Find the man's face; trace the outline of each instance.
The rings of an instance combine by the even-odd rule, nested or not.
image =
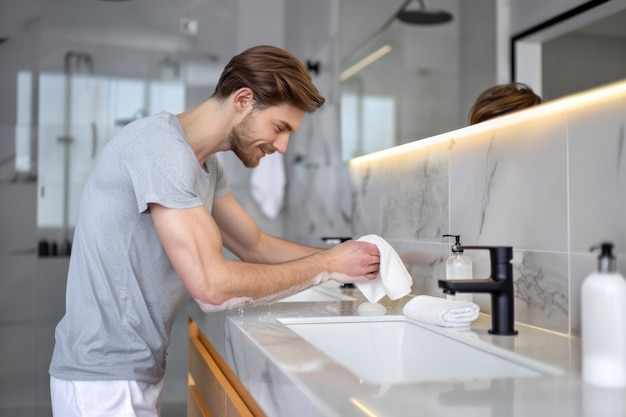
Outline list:
[[[241,122],[232,128],[229,136],[230,148],[243,163],[246,167],[251,168],[258,166],[261,158],[266,155],[277,151],[282,154],[286,151],[290,134],[297,130],[304,116],[305,112],[294,107],[286,105],[268,107],[262,110],[252,109]]]

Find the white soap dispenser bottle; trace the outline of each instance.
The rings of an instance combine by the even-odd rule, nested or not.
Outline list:
[[[451,247],[452,255],[447,258],[446,265],[446,279],[450,280],[455,279],[473,279],[472,263],[471,259],[467,256],[463,254],[464,250],[460,249],[461,244],[460,241],[460,235],[447,235],[447,234],[442,237],[455,237],[455,244]],[[447,294],[446,299],[471,302],[473,301],[473,297],[471,293],[457,293],[453,295]]]
[[[601,253],[598,258],[598,272],[591,273],[583,282],[581,289],[581,331],[582,353],[582,377],[585,382],[595,386],[607,388],[626,388],[626,280],[615,268],[615,259],[612,253],[613,243],[605,242],[591,248],[592,251],[601,249]]]

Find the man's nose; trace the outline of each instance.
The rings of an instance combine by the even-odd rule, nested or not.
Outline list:
[[[272,144],[275,150],[281,154],[283,154],[286,152],[290,136],[288,133],[283,133],[285,134],[280,134]]]

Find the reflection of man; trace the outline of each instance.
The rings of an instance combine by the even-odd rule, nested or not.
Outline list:
[[[507,114],[521,110],[540,104],[542,100],[529,86],[523,83],[515,82],[506,84],[496,85],[485,90],[478,96],[469,112],[469,125],[474,124]]]
[[[303,65],[293,56],[278,48],[264,46],[252,48],[233,58],[224,70],[212,97],[198,106],[175,116],[165,112],[130,123],[107,145],[83,190],[68,277],[66,314],[56,328],[56,343],[50,368],[53,411],[57,416],[137,415],[157,417],[171,327],[187,290],[206,312],[264,302],[330,280],[350,282],[376,278],[379,267],[379,252],[374,244],[350,241],[327,250],[308,247],[264,234],[232,195],[216,152],[232,150],[247,167],[255,167],[266,153],[285,153],[290,135],[298,128],[305,114],[319,108],[324,102]],[[223,245],[242,260],[232,262],[222,256]]]

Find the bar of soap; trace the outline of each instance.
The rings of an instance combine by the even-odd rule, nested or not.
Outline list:
[[[386,313],[386,307],[381,304],[377,303],[373,303],[366,301],[359,305],[357,309],[360,315],[369,316],[382,315]]]

